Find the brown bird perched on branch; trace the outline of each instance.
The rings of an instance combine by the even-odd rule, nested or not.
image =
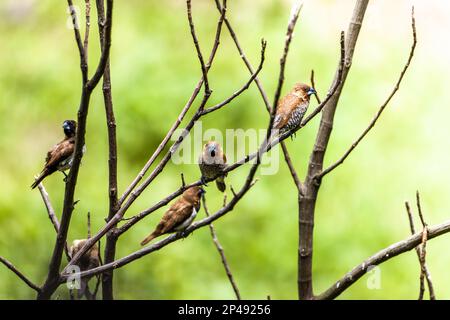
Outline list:
[[[205,192],[200,186],[194,186],[185,190],[179,199],[166,211],[161,220],[153,232],[141,242],[142,246],[148,243],[155,238],[164,234],[183,231],[192,223],[200,209],[200,201],[202,196]]]
[[[316,93],[315,89],[306,84],[301,83],[297,83],[289,93],[278,102],[277,108],[273,125],[273,129],[278,129],[280,134],[282,134],[287,131],[297,128],[300,124],[306,112],[309,105],[311,95]]]
[[[224,179],[227,174],[219,175],[226,167],[227,160],[225,155],[219,143],[214,141],[210,141],[204,145],[203,151],[199,158],[199,165],[202,175],[201,179],[203,184],[206,185],[206,179],[211,179],[216,177],[216,184],[218,189],[222,192],[225,192],[226,186]]]
[[[77,126],[76,121],[72,120],[64,120],[62,127],[64,129],[65,137],[62,141],[57,144],[47,153],[46,161],[44,168],[38,177],[35,181],[31,186],[33,190],[44,178],[58,170],[62,172],[67,177],[64,171],[70,168],[73,160],[73,156],[75,148],[76,130]]]
[[[100,266],[99,248],[96,242],[86,253],[84,253],[81,257],[79,261],[78,266],[81,272],[89,270],[96,267]],[[88,284],[89,280],[93,277],[85,277],[80,279],[80,289],[78,289],[78,298],[82,298],[84,294],[88,299],[88,295],[90,295]],[[69,249],[69,254],[72,258],[86,243],[87,239],[81,239],[79,240],[74,240],[72,245]]]

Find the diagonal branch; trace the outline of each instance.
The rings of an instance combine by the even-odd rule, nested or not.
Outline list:
[[[128,188],[126,192],[130,191],[130,196],[125,204],[123,204],[117,212],[98,233],[88,240],[72,259],[63,271],[67,270],[68,267],[78,262],[82,255],[94,245],[98,240],[115,226],[123,217],[125,213],[133,203],[139,196],[151,183],[163,170],[173,155],[200,117],[205,105],[210,97],[211,92],[206,89],[202,100],[198,109],[180,136],[149,176],[137,189],[131,192],[132,188]],[[219,43],[220,30],[216,34],[216,38],[213,47],[213,55],[216,51]],[[221,25],[220,21],[223,21],[223,16],[225,13],[225,9],[223,12],[219,20],[218,28],[219,30]],[[203,59],[198,58],[201,60],[200,64],[204,66]],[[191,33],[196,34],[193,29]],[[190,14],[188,11],[188,20]]]
[[[47,210],[48,216],[56,232],[57,233],[58,233],[60,228],[60,224],[56,215],[48,194],[42,182],[38,186],[40,193],[44,203]],[[67,244],[67,240],[64,246],[64,249],[65,253],[68,260],[69,262],[70,260],[70,256]]]
[[[377,121],[393,97],[397,92],[407,70],[413,58],[417,42],[415,22],[414,13],[414,9],[413,7],[411,16],[412,22],[413,43],[411,47],[408,59],[403,69],[400,74],[399,78],[392,91],[386,100],[381,106],[368,126],[358,138],[350,147],[339,160],[316,176],[317,178],[321,178],[336,168],[343,163],[350,154],[364,138],[375,125]]]
[[[225,23],[232,39],[238,51],[240,56],[250,73],[250,74],[254,75],[258,72],[255,73],[252,66],[250,62],[247,58],[238,40],[237,36],[228,19],[225,17]],[[287,164],[295,183],[297,187],[302,185],[295,170],[295,168],[290,160],[290,156],[287,148],[282,140],[281,144],[285,160]],[[271,114],[272,109],[266,93],[259,79],[256,74],[254,80],[263,100],[267,111]],[[221,12],[222,8],[219,1],[215,0],[216,5],[218,10]]]
[[[42,290],[36,285],[32,282],[22,273],[10,262],[4,258],[0,256],[0,262],[13,272],[24,282],[31,288],[36,291],[39,292]]]
[[[56,232],[58,233],[60,226],[59,222],[52,205],[48,194],[45,188],[41,182],[38,186],[40,193],[44,203],[47,210],[48,216]]]
[[[343,277],[332,285],[330,288],[318,296],[315,298],[319,300],[333,299],[337,297],[358,280],[373,266],[378,265],[399,255],[413,249],[422,243],[422,232],[415,234],[404,240],[393,244],[370,257],[354,268]],[[442,235],[450,232],[450,220],[440,224],[429,228],[428,237],[428,241]]]
[[[198,82],[191,96],[174,123],[160,144],[147,162],[132,182],[125,191],[118,201],[118,205],[121,206],[137,185],[143,178],[151,166],[164,149],[176,130],[179,126],[195,100],[199,93],[204,81],[203,76]],[[226,9],[226,0],[223,0],[223,7],[220,11],[220,16],[219,20],[217,24],[216,33],[214,43],[208,61],[206,65],[207,73],[211,67],[213,61],[220,43],[220,38],[223,22],[225,17]]]

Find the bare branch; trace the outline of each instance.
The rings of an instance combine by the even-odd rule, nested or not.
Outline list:
[[[393,97],[399,89],[399,87],[408,68],[413,58],[417,42],[416,33],[415,21],[414,14],[414,10],[412,10],[412,17],[411,15],[412,23],[413,43],[411,47],[408,59],[396,83],[394,88],[386,100],[381,106],[367,128],[363,132],[344,154],[341,158],[332,165],[320,173],[316,178],[321,178],[330,172],[343,163],[350,154],[363,139],[367,134],[375,125],[377,121],[380,117],[382,113]]]
[[[299,178],[295,168],[290,158],[286,145],[283,143],[281,143],[281,147],[282,147],[285,160],[286,163],[289,169],[291,175],[293,179],[295,185],[298,191],[298,192],[302,193],[302,184]]]
[[[201,68],[204,83],[205,93],[206,94],[210,94],[211,92],[207,75],[207,70],[201,50],[195,30],[194,21],[193,23],[192,15],[191,0],[187,0],[186,2],[187,6],[187,12],[190,30],[197,53]]]
[[[52,205],[48,194],[45,188],[41,182],[38,186],[40,193],[44,203],[47,210],[48,216],[56,232],[58,233],[60,226],[59,222]]]
[[[214,111],[215,111],[221,108],[229,103],[242,93],[244,91],[249,88],[250,84],[254,81],[259,73],[262,69],[265,58],[265,51],[267,42],[263,39],[261,41],[261,56],[260,63],[256,71],[252,74],[250,78],[244,85],[244,86],[230,96],[230,97],[226,99],[222,102],[214,106],[210,107],[206,109],[202,112],[202,116]]]
[[[200,91],[200,89],[204,81],[202,76],[195,88],[191,96],[174,123],[168,132],[163,140],[139,173],[129,186],[125,191],[118,201],[118,205],[121,206],[137,185],[143,178],[149,169],[156,159],[161,153],[166,146],[169,141],[172,137],[175,131],[179,126],[195,100]],[[226,1],[224,1],[224,7],[220,10],[221,14],[217,25],[215,38],[212,50],[211,51],[210,56],[206,65],[207,71],[209,71],[216,54],[218,48],[220,43],[220,38],[223,22],[225,17],[226,9]]]
[[[428,238],[428,227],[424,219],[420,199],[420,195],[418,190],[416,193],[416,202],[420,219],[423,227],[422,236],[422,242],[419,248],[418,253],[419,260],[421,267],[421,273],[420,277],[421,279],[421,283],[423,283],[423,278],[426,278],[430,296],[430,300],[435,300],[434,288],[429,271],[426,264],[426,246]]]
[[[31,288],[36,291],[39,292],[42,290],[36,285],[32,282],[22,273],[10,262],[4,258],[0,256],[0,262],[2,263],[9,269],[13,272],[24,282]]]
[[[419,300],[423,300],[423,297],[425,289],[424,278],[423,273],[422,271],[424,266],[422,263],[420,250],[418,246],[415,249],[417,254],[421,269],[420,278]],[[408,202],[406,200],[405,205],[408,216],[410,226],[411,234],[415,234],[415,230],[413,216],[412,211]]]
[[[77,14],[72,0],[67,0],[68,5],[72,19],[72,23],[74,31],[76,43],[79,51],[80,59],[80,66],[82,73],[83,84],[84,82],[85,84],[88,80],[88,72],[87,55],[82,42],[80,31],[80,26],[79,26]]]
[[[223,248],[220,243],[212,223],[209,224],[209,225],[211,236],[216,247],[221,257],[221,260],[228,278],[233,289],[237,299],[241,301],[241,298],[239,290],[235,281],[232,273],[226,258]],[[206,204],[206,200],[204,196],[203,196],[202,200],[203,204],[203,206],[206,216],[209,217],[209,212]]]
[[[52,204],[51,204],[49,196],[42,182],[38,186],[40,193],[47,210],[48,216],[56,232],[57,233],[58,233],[60,228],[60,224],[53,208]],[[64,246],[64,251],[69,262],[70,260],[70,256],[68,248],[67,241]]]
[[[314,70],[311,70],[311,74],[310,78],[311,86],[314,88],[316,88],[314,76]],[[315,93],[314,94],[314,95],[316,99],[319,104],[321,103],[321,100],[317,92],[317,89]]]
[[[256,163],[252,168],[248,176],[244,185],[238,193],[231,200],[227,205],[208,217],[194,223],[186,229],[185,229],[183,233],[179,233],[173,234],[159,241],[133,253],[108,264],[105,264],[99,267],[88,270],[80,273],[80,277],[86,277],[102,273],[109,270],[119,268],[155,251],[159,250],[173,242],[184,238],[194,231],[208,225],[234,209],[234,207],[253,185],[253,178],[258,165]],[[60,283],[63,283],[68,276],[64,269],[60,279]]]
[[[83,47],[86,59],[86,64],[88,61],[88,46],[89,42],[90,22],[90,8],[91,10],[90,0],[85,0],[85,20],[86,18],[85,25],[85,34],[84,43]]]
[[[267,133],[266,140],[269,141],[274,120],[278,103],[281,93],[284,81],[285,66],[290,45],[292,39],[295,26],[299,16],[301,10],[303,6],[303,3],[295,2],[291,10],[291,15],[289,19],[288,27],[287,27],[285,43],[283,53],[280,59],[280,70],[278,80],[278,84],[275,93],[272,108],[270,114],[269,129]]]
[[[342,278],[336,282],[328,289],[323,293],[316,297],[317,300],[333,299],[337,297],[349,287],[362,277],[367,272],[369,267],[378,265],[399,255],[405,252],[412,250],[422,242],[422,232],[415,234],[404,240],[393,244],[370,257],[354,268]],[[429,228],[428,237],[429,240],[433,239],[439,236],[450,232],[450,220],[440,224]]]
[[[74,195],[85,142],[85,138],[87,118],[91,94],[104,72],[109,56],[111,41],[112,18],[113,0],[107,0],[107,4],[105,30],[105,40],[102,46],[102,52],[99,64],[95,73],[91,80],[86,82],[85,73],[83,69],[83,55],[81,55],[83,80],[83,84],[80,104],[78,112],[77,131],[74,154],[72,163],[66,184],[63,208],[63,212],[61,218],[60,228],[57,236],[52,255],[46,280],[41,290],[38,294],[38,299],[49,299],[59,285],[59,270],[61,263],[62,256],[66,242],[69,227],[74,207]],[[75,33],[77,42],[81,41],[78,30]],[[72,4],[70,0],[68,5]]]

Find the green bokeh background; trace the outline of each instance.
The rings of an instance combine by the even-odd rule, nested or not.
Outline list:
[[[329,164],[340,156],[365,127],[390,92],[406,59],[411,42],[410,8],[415,2],[419,41],[416,55],[400,89],[375,128],[343,165],[324,180],[317,204],[314,240],[314,285],[316,293],[320,293],[354,266],[375,252],[410,235],[404,200],[414,201],[416,188],[421,191],[424,211],[429,224],[441,223],[450,216],[449,185],[449,70],[450,46],[448,40],[450,6],[444,1],[380,1],[369,4],[348,80],[336,115],[334,128],[325,162]],[[34,176],[41,169],[46,152],[62,135],[60,124],[64,119],[75,118],[80,96],[79,58],[64,2],[7,0],[0,3],[0,255],[6,257],[39,285],[44,281],[55,238],[55,234],[38,191],[29,188]],[[200,76],[200,70],[187,23],[184,0],[156,1],[133,0],[115,2],[112,51],[111,55],[113,94],[117,125],[119,161],[119,191],[123,192],[157,146],[186,102]],[[214,224],[243,297],[247,299],[292,299],[297,297],[297,208],[295,187],[280,155],[280,171],[275,175],[258,175],[259,181],[233,211]],[[230,299],[234,296],[207,228],[202,228],[185,240],[174,243],[115,272],[115,296],[120,299]],[[318,93],[324,96],[333,77],[339,53],[339,31],[346,28],[352,13],[353,1],[323,1],[305,1],[289,55],[284,92],[296,81],[308,81],[311,68],[315,70]],[[107,212],[107,142],[105,118],[101,89],[97,88],[91,100],[86,140],[87,152],[82,163],[76,195],[80,202],[76,205],[69,234],[69,241],[86,237],[86,212],[91,211],[94,232],[102,226]],[[290,2],[274,0],[258,1],[230,1],[228,15],[250,60],[256,66],[259,60],[260,37],[268,41],[265,65],[260,77],[271,99],[275,89]],[[340,299],[416,299],[419,291],[419,266],[415,252],[411,251],[385,263],[379,269],[381,287],[376,290],[368,289],[366,275],[343,294]],[[267,115],[256,87],[252,86],[224,109],[205,118],[203,128],[234,129],[265,128]],[[213,93],[208,105],[220,102],[247,81],[248,75],[226,30],[224,30],[218,54],[210,73],[210,81]],[[170,162],[165,170],[128,211],[128,215],[136,214],[176,189],[180,183],[180,171],[189,182],[199,178],[196,164],[176,165]],[[427,258],[438,298],[450,298],[448,236],[429,242]],[[193,11],[203,52],[210,51],[218,15],[212,0],[194,0]],[[287,143],[299,173],[303,177],[318,125],[319,117]],[[162,209],[145,219],[121,238],[118,244],[117,258],[139,249],[139,241],[154,227],[164,210]],[[0,299],[32,299],[36,294],[5,268],[0,265]],[[64,190],[61,173],[44,180],[55,209],[60,215]],[[94,9],[89,56],[91,75],[98,59],[98,42]],[[248,171],[248,165],[231,173],[227,181],[237,189],[241,186]],[[210,210],[219,209],[222,200],[219,192],[210,186],[207,196]],[[62,286],[53,297],[68,298],[67,289]]]

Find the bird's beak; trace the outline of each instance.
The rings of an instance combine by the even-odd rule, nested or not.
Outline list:
[[[65,130],[70,130],[70,128],[69,124],[65,122],[64,124],[63,122],[62,128]]]
[[[307,93],[308,96],[312,95],[316,93],[316,90],[314,88],[310,88]]]

